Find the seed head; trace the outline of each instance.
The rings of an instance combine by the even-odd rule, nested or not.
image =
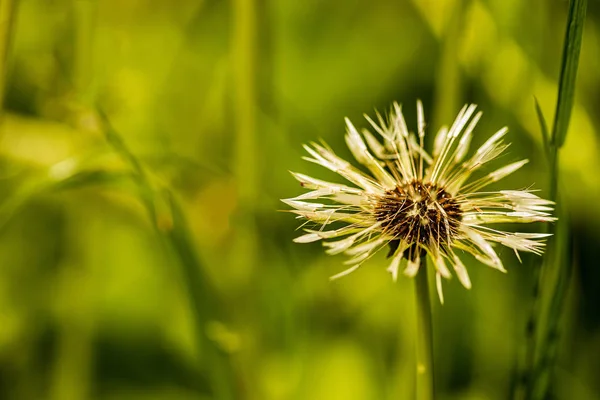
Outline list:
[[[435,269],[438,293],[443,302],[441,277],[450,278],[449,263],[466,289],[471,287],[469,276],[459,254],[469,253],[483,263],[502,271],[506,271],[492,245],[501,244],[514,250],[542,254],[547,234],[505,232],[486,225],[498,223],[550,222],[556,220],[551,214],[553,203],[537,196],[530,190],[481,191],[486,186],[501,179],[522,167],[528,160],[514,162],[475,179],[471,179],[474,173],[504,152],[509,145],[502,141],[508,130],[504,127],[491,136],[470,158],[466,158],[473,133],[482,112],[475,113],[476,105],[465,105],[450,128],[442,128],[437,134],[431,156],[424,148],[425,123],[422,105],[417,101],[417,134],[409,132],[400,106],[395,102],[387,120],[377,114],[378,123],[365,116],[381,141],[366,129],[360,134],[351,122],[346,118],[347,129],[346,142],[356,160],[370,171],[368,175],[337,156],[328,146],[314,143],[304,147],[311,157],[304,158],[337,173],[352,184],[348,185],[327,182],[297,173],[291,173],[309,192],[293,198],[282,200],[293,208],[293,212],[313,226],[305,229],[307,233],[294,240],[301,243],[323,240],[329,254],[344,253],[351,257],[347,262],[351,267],[331,279],[339,278],[353,271],[382,248],[389,247],[388,257],[392,258],[388,269],[395,281],[402,263],[406,276],[415,276],[421,264],[420,259],[428,255]],[[333,224],[342,226],[328,230]]]

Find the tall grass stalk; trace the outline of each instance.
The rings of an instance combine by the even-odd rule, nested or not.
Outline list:
[[[4,106],[5,89],[8,70],[8,63],[14,28],[15,23],[17,0],[1,0],[0,3],[0,124],[2,121],[2,117]]]
[[[91,84],[94,70],[93,66],[94,62],[94,37],[98,3],[92,0],[73,0],[74,40],[74,49],[72,82],[76,95],[80,97],[80,100],[89,105],[93,97],[91,89]]]
[[[233,94],[233,108],[235,129],[234,170],[238,195],[238,220],[236,234],[233,243],[234,247],[231,272],[238,274],[236,278],[241,284],[245,281],[255,264],[257,248],[254,221],[254,215],[258,194],[258,173],[257,162],[258,152],[256,132],[258,111],[257,96],[257,15],[258,11],[256,0],[234,0],[233,5],[233,46],[232,50]]]
[[[416,338],[416,400],[430,400],[434,399],[434,371],[432,317],[427,268],[426,267],[426,257],[422,257],[419,271],[415,279],[416,323],[417,321]]]
[[[144,204],[155,227],[161,238],[174,253],[181,266],[196,330],[197,344],[203,358],[203,365],[207,366],[207,372],[211,382],[211,388],[214,399],[231,400],[241,398],[237,388],[231,363],[227,355],[215,340],[207,336],[207,330],[211,323],[221,321],[219,302],[216,291],[209,280],[204,274],[205,270],[198,256],[185,216],[174,195],[168,188],[160,186],[153,182],[143,165],[138,159],[128,148],[118,133],[113,129],[105,115],[100,112],[107,141],[115,151],[131,167],[132,177],[138,188],[140,200]]]
[[[531,382],[536,359],[537,334],[540,315],[542,308],[540,292],[540,286],[542,283],[542,264],[531,262],[533,273],[532,301],[525,329],[525,336],[516,365],[512,389],[512,398],[516,400],[520,400],[528,398],[530,390],[529,386]],[[544,152],[549,162],[550,159],[550,133],[542,111],[537,99],[534,98],[535,102],[535,109],[538,118],[543,139]],[[546,229],[550,230],[554,227],[549,224]],[[550,188],[551,192],[556,189]],[[551,168],[555,169],[556,165]]]
[[[67,262],[60,270],[61,284],[65,286],[65,290],[59,290],[64,295],[79,299],[71,308],[68,314],[60,313],[57,319],[58,348],[55,356],[51,389],[51,399],[80,398],[90,397],[91,389],[92,366],[94,332],[96,323],[96,316],[91,311],[91,301],[88,291],[81,289],[92,286],[92,279],[90,271]],[[91,1],[71,0],[72,22],[75,33],[73,37],[74,42],[72,58],[72,73],[73,91],[77,96],[81,96],[88,92],[88,82],[92,74],[92,60],[95,13],[95,2]],[[79,256],[75,251],[75,257]]]
[[[464,23],[463,23],[465,12],[465,0],[458,0],[446,24],[442,36],[441,49],[440,53],[436,78],[433,120],[434,126],[439,126],[444,121],[450,121],[462,104],[461,100],[461,71],[459,58],[459,52]]]
[[[559,169],[560,150],[565,142],[573,106],[577,72],[587,5],[587,0],[571,0],[569,9],[558,89],[558,95],[552,132],[548,133],[547,125],[538,104],[536,107],[544,139],[550,169],[550,199],[558,202],[556,213],[559,219],[554,227],[549,227],[549,231],[554,233],[540,270],[537,274],[534,290],[534,303],[533,312],[527,325],[526,334],[526,345],[527,363],[522,379],[526,387],[525,395],[527,399],[541,400],[547,398],[553,367],[557,356],[560,333],[560,320],[572,270],[572,263],[569,257],[569,240],[567,207],[561,200],[559,189],[560,176]]]

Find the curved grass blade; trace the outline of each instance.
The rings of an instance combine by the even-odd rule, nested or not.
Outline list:
[[[568,21],[563,50],[562,63],[559,81],[559,88],[557,104],[551,141],[558,148],[562,147],[565,140],[573,107],[577,73],[585,18],[587,5],[587,0],[572,0],[570,3]]]
[[[561,204],[557,209],[558,222],[553,227],[549,227],[549,231],[555,234],[550,243],[542,265],[537,273],[534,291],[534,304],[532,309],[534,313],[527,325],[525,338],[527,359],[526,370],[522,372],[521,381],[525,386],[525,399],[546,399],[551,383],[551,378],[558,351],[561,316],[572,270],[572,263],[569,259],[570,251],[567,213],[565,205]],[[588,0],[571,0],[563,50],[562,63],[558,87],[558,95],[553,128],[549,140],[547,125],[536,99],[536,110],[540,124],[550,165],[550,200],[556,201],[559,197],[559,170],[558,166],[560,149],[565,142],[573,107],[577,72],[582,40],[583,28]]]
[[[138,184],[140,191],[140,199],[147,209],[155,228],[160,236],[174,253],[182,267],[188,296],[195,320],[197,343],[211,378],[215,398],[227,400],[235,399],[236,386],[234,382],[232,370],[228,356],[215,340],[208,337],[207,329],[212,322],[221,320],[218,297],[215,290],[212,286],[210,280],[203,274],[204,268],[197,253],[184,213],[169,189],[153,184],[142,164],[126,145],[119,134],[112,126],[106,115],[98,110],[104,129],[107,141],[121,158],[131,167],[134,181]]]

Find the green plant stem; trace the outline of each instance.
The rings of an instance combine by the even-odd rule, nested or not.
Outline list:
[[[83,243],[75,246],[69,246],[69,255],[74,260],[68,260],[60,269],[60,283],[66,287],[58,292],[64,295],[77,297],[78,301],[71,306],[69,314],[59,313],[55,322],[58,339],[58,344],[55,357],[52,379],[50,387],[50,399],[81,398],[89,397],[93,388],[91,379],[93,372],[91,361],[93,356],[93,345],[97,320],[97,315],[91,311],[93,302],[89,292],[82,288],[93,287],[93,274],[88,270],[81,268],[81,254],[73,249],[83,248]],[[74,32],[73,61],[74,81],[81,77],[89,77],[91,73],[91,44],[94,31],[92,22],[94,14],[89,12],[81,12],[89,9],[94,2],[87,0],[72,0],[71,5],[74,11],[72,21]],[[75,84],[73,89],[75,94],[79,96],[87,89],[82,85]],[[81,240],[78,234],[74,234],[69,243]],[[75,208],[70,214],[78,212]],[[75,227],[79,222],[74,222]]]
[[[571,0],[570,2],[567,26],[565,36],[560,74],[557,104],[551,140],[557,149],[561,148],[565,141],[569,125],[574,102],[574,96],[576,85],[576,78],[582,41],[583,29],[587,7],[587,0]]]
[[[219,297],[207,276],[203,273],[204,269],[195,247],[194,241],[185,216],[173,194],[168,188],[156,186],[141,162],[129,149],[118,133],[114,130],[105,114],[98,109],[99,115],[102,119],[107,142],[114,150],[130,167],[133,181],[138,185],[140,201],[144,204],[156,230],[162,239],[173,251],[181,266],[196,330],[197,345],[203,357],[211,383],[214,399],[230,400],[243,398],[239,392],[230,359],[216,341],[208,337],[207,332],[210,323],[222,321]]]
[[[257,259],[257,244],[254,218],[257,202],[259,183],[259,175],[257,165],[257,159],[259,152],[257,148],[257,116],[258,112],[257,77],[257,16],[258,10],[256,0],[234,0],[233,5],[233,33],[232,48],[233,93],[233,104],[235,135],[233,167],[236,180],[238,206],[236,218],[237,229],[231,247],[236,249],[232,254],[230,271],[232,275],[228,275],[231,279],[241,285],[245,286]]]
[[[8,66],[9,55],[14,27],[14,23],[16,12],[17,0],[1,0],[0,3],[0,123],[2,119],[5,90]]]
[[[548,268],[542,264],[537,267],[535,271],[535,280],[533,290],[533,302],[531,314],[526,329],[527,345],[526,352],[526,372],[528,381],[533,379],[537,354],[540,343],[536,335],[541,325],[543,306],[542,290],[542,286],[547,278]],[[558,149],[550,143],[548,152],[548,156],[550,168],[550,178],[549,199],[556,202],[558,194],[558,187],[559,173],[558,169],[559,163],[559,154]],[[552,246],[547,254],[547,259],[552,259],[555,264],[559,264],[556,259],[557,254],[554,245],[557,241],[557,237],[553,237],[550,242]],[[547,229],[548,233],[556,234],[556,224],[562,225],[564,221],[557,208],[555,211],[556,215],[560,215],[560,221],[555,224],[548,224]]]
[[[416,399],[421,400],[430,400],[434,399],[434,385],[433,352],[432,317],[426,263],[425,258],[422,258],[421,265],[418,273],[415,279],[416,311],[416,321],[417,325],[416,334]]]
[[[458,0],[453,8],[452,13],[445,25],[441,39],[441,48],[436,76],[435,91],[435,98],[433,112],[433,126],[440,127],[444,121],[448,121],[452,119],[456,112],[460,107],[462,91],[461,88],[462,76],[459,59],[458,60],[462,33],[464,28],[465,4],[465,0]]]
[[[554,367],[560,349],[561,323],[565,302],[570,284],[573,267],[573,262],[570,258],[570,245],[568,227],[568,215],[558,205],[561,222],[555,230],[555,237],[551,255],[551,260],[544,272],[549,276],[545,280],[552,289],[548,301],[545,324],[540,336],[539,353],[536,361],[530,399],[539,400],[547,399]]]
[[[526,399],[541,400],[547,398],[554,364],[558,353],[561,315],[569,285],[573,264],[569,258],[570,248],[568,226],[568,217],[564,203],[560,202],[559,183],[560,179],[559,168],[560,150],[566,139],[573,107],[577,73],[583,33],[583,28],[587,6],[587,0],[571,0],[564,43],[561,69],[558,87],[558,96],[552,133],[548,136],[545,121],[537,104],[537,110],[544,138],[550,169],[550,200],[559,203],[556,210],[558,220],[556,224],[548,228],[549,233],[553,233],[542,265],[537,275],[534,290],[534,313],[528,323],[526,342],[527,363],[524,378],[527,384]]]
[[[94,74],[94,40],[96,24],[97,2],[92,0],[74,0],[72,4],[73,10],[74,27],[73,44],[74,49],[72,73],[72,82],[75,93],[80,100],[86,104],[90,104],[93,98],[91,88],[91,84]]]
[[[559,252],[564,258],[564,253],[556,250],[566,232],[562,232],[550,239],[549,248],[541,265],[536,265],[534,270],[532,294],[532,304],[526,324],[523,357],[518,370],[518,380],[513,389],[512,397],[516,400],[536,398],[533,391],[540,391],[540,387],[547,385],[547,380],[544,385],[540,385],[540,376],[547,376],[555,353],[551,356],[543,349],[548,347],[548,337],[552,338],[553,345],[558,339],[558,318],[552,320],[552,310],[561,310],[559,297],[564,296],[570,274],[570,266],[558,270],[565,260],[558,258]],[[535,104],[544,141],[545,152],[548,160],[549,168],[549,199],[556,202],[559,195],[559,150],[552,140],[539,105],[536,100]],[[560,220],[556,224],[547,224],[547,233],[557,234],[557,226],[564,230],[566,226],[565,215],[559,207],[555,211]],[[552,305],[544,307],[548,301],[543,286],[547,283],[554,285],[559,284],[554,291]],[[550,268],[556,273],[562,272],[562,276],[556,277],[559,281],[549,281]],[[547,319],[547,332],[541,332],[545,315]],[[554,317],[559,317],[560,313]]]

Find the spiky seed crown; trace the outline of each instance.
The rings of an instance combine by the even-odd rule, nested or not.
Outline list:
[[[376,220],[381,222],[384,233],[397,241],[402,241],[408,244],[408,250],[405,256],[411,261],[423,255],[423,248],[427,246],[437,246],[446,253],[453,240],[459,233],[459,227],[462,217],[460,205],[445,189],[431,184],[415,180],[406,185],[400,186],[386,192],[383,196],[379,196],[375,202],[373,211]]]
[[[370,176],[339,157],[328,146],[314,143],[304,146],[310,157],[304,158],[337,173],[353,186],[319,180],[302,174],[292,173],[309,192],[283,201],[292,207],[292,211],[316,227],[294,240],[301,243],[323,240],[329,254],[345,253],[351,257],[346,263],[350,268],[331,279],[347,275],[384,247],[389,247],[391,260],[388,270],[396,280],[403,259],[407,259],[404,274],[413,277],[421,265],[419,259],[427,253],[435,268],[438,293],[442,301],[442,277],[451,278],[447,263],[453,268],[461,283],[467,288],[471,287],[469,276],[459,254],[469,253],[484,264],[505,272],[503,265],[492,244],[500,244],[515,250],[542,254],[547,234],[502,231],[488,225],[499,223],[553,222],[553,203],[537,196],[529,190],[480,191],[487,186],[520,169],[529,160],[522,160],[506,165],[472,181],[473,173],[503,153],[510,146],[502,141],[508,130],[504,127],[494,134],[468,158],[468,150],[474,130],[482,113],[475,113],[476,105],[464,105],[450,129],[443,128],[438,132],[431,156],[424,148],[425,122],[422,104],[417,102],[417,135],[409,131],[400,107],[395,103],[387,121],[378,114],[378,123],[366,116],[367,120],[383,140],[379,140],[366,129],[360,133],[347,118],[346,143],[357,161],[369,170]],[[342,227],[326,230],[336,223],[343,223]]]

